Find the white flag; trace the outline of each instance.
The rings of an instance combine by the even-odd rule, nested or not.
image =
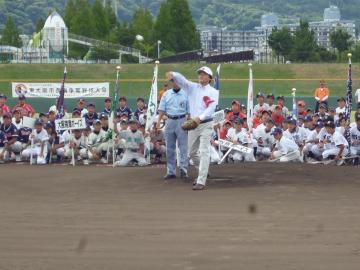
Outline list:
[[[247,123],[250,133],[252,132],[253,116],[253,77],[252,68],[250,64],[249,65],[249,82],[248,91],[247,110]]]
[[[154,74],[151,89],[150,95],[148,103],[147,116],[145,130],[146,132],[150,133],[153,124],[154,123],[157,111],[157,106],[158,86],[158,64],[156,64],[154,70]],[[145,147],[144,151],[145,157],[147,160],[149,164],[150,162],[150,134],[149,135],[145,141]]]
[[[150,131],[153,123],[155,119],[157,110],[157,105],[158,85],[158,66],[157,63],[154,69],[154,74],[152,83],[151,90],[148,103],[147,116],[146,127],[146,131]]]

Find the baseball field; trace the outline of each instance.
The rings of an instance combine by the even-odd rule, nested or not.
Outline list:
[[[84,269],[124,269],[128,270],[153,269],[219,270],[234,269],[258,270],[269,269],[288,269],[358,270],[360,263],[360,224],[359,206],[360,179],[358,167],[315,166],[296,164],[249,163],[240,165],[225,165],[210,168],[211,177],[206,191],[198,192],[191,191],[191,184],[178,180],[163,182],[162,177],[165,172],[164,167],[126,168],[52,166],[42,167],[23,165],[5,165],[0,167],[0,270],[27,269],[45,270]]]
[[[347,63],[340,63],[338,64],[292,64],[288,65],[262,64],[256,64],[253,66],[254,74],[254,83],[255,91],[261,91],[267,93],[271,92],[277,95],[291,96],[291,88],[297,88],[297,96],[313,96],[314,90],[318,85],[320,79],[324,79],[331,91],[331,96],[343,96],[345,93],[345,85],[347,77]],[[4,64],[0,66],[0,91],[11,97],[11,82],[60,82],[63,74],[64,65],[26,64],[6,65]],[[122,69],[120,74],[121,80],[120,90],[121,94],[130,97],[148,96],[152,78],[153,70],[153,64],[147,64],[141,65],[133,64],[122,65]],[[234,97],[247,96],[248,78],[248,69],[247,62],[243,64],[222,64],[221,73],[221,97]],[[115,65],[67,65],[68,75],[68,82],[111,82],[111,89],[114,89],[115,75]],[[202,64],[196,63],[189,64],[168,64],[160,65],[159,77],[160,83],[164,82],[165,72],[170,70],[179,71],[191,79],[195,79],[196,75],[195,71]],[[360,66],[357,64],[353,64],[353,75],[354,89],[359,88],[360,74]],[[209,65],[215,71],[217,65]]]

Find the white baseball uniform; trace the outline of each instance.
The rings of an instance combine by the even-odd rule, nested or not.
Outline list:
[[[130,130],[121,130],[119,133],[120,138],[125,140],[125,152],[121,160],[115,163],[115,165],[120,166],[127,166],[132,160],[136,160],[137,161],[139,166],[144,166],[148,165],[147,162],[142,153],[140,153],[140,146],[145,143],[144,137],[141,131],[137,130],[138,131],[134,132]]]
[[[49,136],[46,130],[42,129],[39,133],[35,128],[31,133],[30,138],[33,138],[33,146],[34,147],[23,150],[22,155],[26,159],[30,158],[31,154],[31,152],[35,158],[36,156],[36,160],[37,164],[41,164],[42,165],[46,164],[46,157],[48,152],[47,143],[48,139],[49,141]],[[41,148],[41,144],[44,143],[43,154],[43,156],[40,156]]]
[[[249,147],[251,147],[251,142],[250,137],[245,128],[241,129],[242,130],[238,132],[235,128],[230,128],[227,134],[227,137],[233,142],[235,141],[242,145]],[[252,162],[256,160],[255,159],[253,153],[249,153],[249,154],[233,150],[231,154],[234,161],[241,161],[243,160]]]
[[[360,128],[357,127],[357,126],[350,128],[351,144],[350,150],[352,155],[360,155]]]
[[[275,143],[275,139],[274,138],[271,134],[274,128],[270,129],[272,130],[267,131],[265,126],[258,126],[254,131],[254,137],[257,141],[257,153],[266,157],[268,157],[271,155],[271,151]]]
[[[328,142],[324,151],[321,156],[325,159],[332,155],[338,155],[340,150],[339,146],[342,145],[346,146],[345,147],[342,153],[342,156],[346,156],[349,152],[349,148],[348,150],[349,145],[347,141],[344,136],[340,133],[336,131],[334,133],[328,137]]]
[[[298,146],[293,139],[288,138],[283,135],[276,143],[276,151],[273,152],[274,157],[280,161],[280,162],[297,161],[301,161],[299,148]]]

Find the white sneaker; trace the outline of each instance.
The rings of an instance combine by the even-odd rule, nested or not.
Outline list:
[[[88,159],[84,159],[83,162],[84,165],[89,165],[89,160]]]
[[[107,164],[108,163],[106,158],[101,158],[100,162],[103,164]]]
[[[345,164],[345,161],[342,159],[341,159],[337,161],[336,164],[337,166],[341,166]]]
[[[20,155],[15,155],[15,161],[17,162],[21,162],[22,160]]]

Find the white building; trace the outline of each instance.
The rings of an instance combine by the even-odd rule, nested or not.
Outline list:
[[[299,25],[299,23],[288,24],[284,25],[279,25],[278,17],[275,14],[271,13],[269,14],[264,14],[261,18],[261,26],[256,27],[252,30],[228,30],[212,26],[199,26],[198,29],[200,36],[202,47],[205,53],[209,53],[213,52],[220,53],[226,53],[239,51],[254,50],[256,56],[266,55],[266,60],[271,50],[267,41],[274,27],[282,28],[283,27],[288,27],[293,33]],[[323,21],[310,22],[309,27],[314,31],[317,44],[329,50],[331,49],[330,38],[330,33],[338,28],[343,28],[351,35],[354,40],[356,39],[356,29],[354,21],[341,20],[340,11],[336,6],[331,6],[324,10]]]
[[[55,11],[47,18],[44,27],[42,31],[42,42],[43,46],[47,49],[49,54],[49,58],[56,59],[63,58],[68,49],[68,29],[66,26],[64,21],[60,15]]]

